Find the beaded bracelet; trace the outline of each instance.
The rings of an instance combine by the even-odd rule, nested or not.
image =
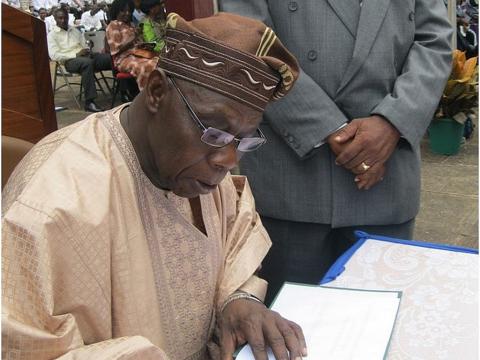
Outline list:
[[[229,296],[222,306],[220,312],[221,313],[223,313],[223,311],[230,302],[240,299],[246,299],[255,301],[260,303],[264,305],[262,301],[256,297],[248,293],[242,291],[238,291]]]

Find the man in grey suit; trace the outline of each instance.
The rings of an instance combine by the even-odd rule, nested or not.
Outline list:
[[[220,0],[219,9],[260,19],[275,30],[281,40],[297,58],[303,70],[292,91],[282,100],[268,107],[261,127],[268,140],[266,146],[252,156],[244,157],[240,170],[249,177],[262,219],[272,238],[273,246],[263,265],[263,275],[270,283],[269,300],[284,281],[317,283],[331,264],[354,240],[353,230],[359,229],[372,233],[403,238],[412,238],[415,217],[419,209],[420,187],[420,158],[419,143],[432,117],[451,69],[451,55],[450,40],[452,32],[442,0],[241,0]]]

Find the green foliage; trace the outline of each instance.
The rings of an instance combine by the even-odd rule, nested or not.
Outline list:
[[[464,114],[468,114],[472,108],[477,106],[478,96],[478,70],[477,57],[473,57],[467,60],[464,52],[458,50],[454,50],[453,55],[452,71],[445,88],[434,118],[443,118],[445,117],[458,119],[467,118]],[[462,113],[463,116],[457,116]]]

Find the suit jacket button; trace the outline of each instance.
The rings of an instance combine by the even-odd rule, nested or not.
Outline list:
[[[288,136],[288,142],[293,143],[294,141],[294,140],[293,136],[289,135],[291,136]]]
[[[314,50],[310,50],[308,53],[308,59],[311,61],[315,61],[317,58],[317,52]]]
[[[290,1],[288,5],[288,9],[292,12],[296,11],[298,9],[298,5],[297,2],[294,1]]]
[[[415,15],[415,13],[414,12],[410,12],[409,15],[409,19],[410,21],[414,21]]]

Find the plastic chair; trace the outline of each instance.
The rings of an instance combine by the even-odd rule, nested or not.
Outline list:
[[[92,52],[101,53],[105,52],[104,44],[105,38],[105,31],[100,30],[96,31],[86,31],[84,34],[85,40],[91,42],[92,45],[91,50]]]
[[[84,37],[87,42],[91,44],[91,51],[94,53],[106,53],[105,44],[105,40],[106,34],[104,30],[96,30],[94,31],[88,31],[84,33]],[[112,94],[112,90],[109,85],[106,79],[112,77],[105,77],[102,71],[99,70],[100,78],[104,83],[110,94]]]
[[[64,65],[57,61],[54,61],[55,65],[54,73],[53,88],[54,94],[59,90],[64,87],[68,87],[71,94],[73,98],[79,109],[82,109],[80,102],[78,102],[82,100],[83,91],[83,87],[81,82],[73,82],[69,80],[75,77],[80,76],[80,74],[68,72],[65,68]],[[105,96],[106,94],[99,80],[95,73],[94,75],[95,81],[99,89]],[[103,72],[100,71],[96,73],[100,74],[109,92],[112,93],[105,76],[104,76]],[[65,83],[57,87],[57,77],[61,77]],[[81,86],[77,95],[71,85]]]
[[[59,90],[64,87],[68,87],[71,94],[79,109],[81,109],[81,107],[77,97],[80,97],[82,90],[82,84],[77,82],[72,82],[68,81],[75,76],[73,74],[68,72],[60,62],[54,61],[55,65],[54,74],[53,90],[54,94]],[[72,85],[76,85],[80,86],[80,94],[76,95],[75,91],[73,90]],[[64,80],[64,84],[57,87],[57,77],[59,76]]]

